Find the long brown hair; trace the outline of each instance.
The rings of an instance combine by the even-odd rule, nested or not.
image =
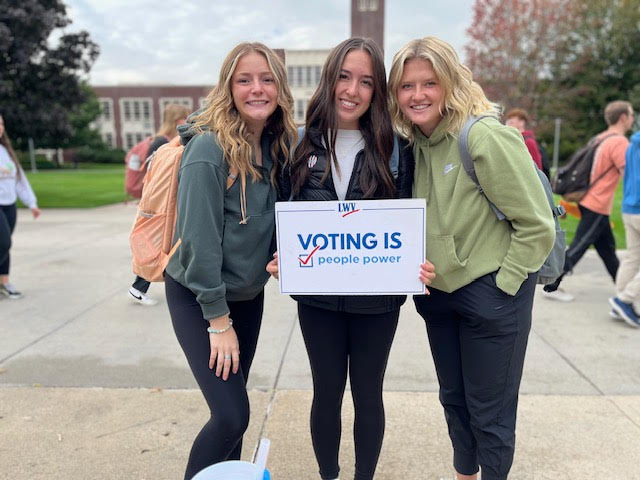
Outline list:
[[[307,166],[307,157],[316,150],[309,137],[311,131],[319,132],[326,147],[328,160],[322,181],[326,181],[333,161],[338,168],[335,152],[335,144],[338,127],[338,120],[335,105],[335,89],[345,57],[352,50],[359,49],[369,54],[372,63],[374,90],[369,109],[359,118],[359,127],[364,139],[364,157],[360,175],[360,187],[363,193],[363,198],[370,198],[374,196],[395,197],[396,189],[388,161],[393,151],[393,133],[390,116],[387,106],[387,83],[382,51],[372,39],[353,37],[342,42],[331,51],[324,64],[319,85],[311,99],[307,110],[305,134],[295,151],[293,157],[290,161],[291,185],[293,194],[299,194],[310,172]]]
[[[12,147],[12,145],[5,126],[3,130],[3,134],[0,137],[0,144],[4,146],[16,167],[16,173],[18,180],[22,173],[22,169],[15,152]],[[4,118],[0,113],[0,121],[1,119],[4,125]]]

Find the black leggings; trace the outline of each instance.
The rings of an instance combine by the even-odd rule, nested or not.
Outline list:
[[[0,205],[0,275],[9,275],[10,260],[10,256],[9,252],[12,244],[11,238],[16,222],[16,206],[15,203],[11,205]]]
[[[339,473],[338,456],[341,432],[341,408],[348,371],[355,413],[354,430],[356,480],[369,480],[373,479],[384,435],[385,419],[382,395],[383,381],[389,353],[398,322],[399,309],[383,314],[360,314],[330,311],[298,303],[298,310],[301,328],[309,358],[313,377],[314,393],[311,411],[311,431],[313,446],[322,479],[335,479]]]
[[[249,372],[255,351],[262,318],[264,295],[263,291],[252,300],[237,302],[227,302],[230,310],[230,316],[234,322],[233,327],[238,337],[240,353],[240,367],[237,374],[230,373],[228,380],[224,381],[221,377],[216,377],[214,370],[209,369],[210,348],[209,335],[206,330],[210,323],[203,318],[201,308],[192,291],[184,287],[169,276],[165,275],[166,298],[176,336],[184,352],[193,374],[205,398],[211,413],[211,417],[198,434],[192,446],[184,478],[188,480],[205,467],[225,460],[239,460],[241,455],[242,438],[249,421],[249,403],[246,387]]]

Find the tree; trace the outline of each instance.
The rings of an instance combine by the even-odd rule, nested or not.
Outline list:
[[[483,86],[489,97],[507,107],[520,106],[527,109],[537,121],[536,129],[539,136],[550,146],[553,133],[553,118],[560,117],[563,121],[560,155],[563,159],[594,134],[606,127],[602,113],[607,102],[618,99],[640,101],[640,44],[640,7],[637,0],[475,0],[473,23],[468,30],[471,40],[466,47],[467,61],[474,74],[474,78]]]
[[[639,108],[640,92],[640,48],[640,6],[636,0],[573,0],[575,16],[580,20],[559,48],[556,62],[552,67],[553,79],[552,98],[554,111],[561,112],[571,127],[565,130],[569,138],[578,144],[604,128],[603,110],[607,103],[614,100],[630,100]]]
[[[531,111],[536,110],[538,99],[538,88],[540,81],[549,76],[549,72],[556,46],[564,37],[572,21],[569,5],[572,0],[475,0],[472,24],[466,31],[471,40],[465,47],[466,59],[469,67],[489,98],[498,101],[508,107],[518,106]]]
[[[18,148],[25,148],[28,137],[33,138],[38,147],[61,147],[69,144],[75,132],[71,121],[72,113],[89,98],[87,89],[83,88],[80,75],[88,73],[99,52],[98,46],[92,42],[87,32],[71,33],[62,32],[55,47],[48,45],[48,40],[52,32],[65,27],[71,23],[62,0],[0,0],[0,104],[8,129]]]

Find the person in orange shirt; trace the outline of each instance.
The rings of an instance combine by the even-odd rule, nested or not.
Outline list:
[[[612,210],[614,195],[625,166],[625,153],[629,142],[625,135],[633,125],[634,115],[632,104],[625,101],[613,101],[606,106],[604,116],[609,128],[596,136],[599,140],[604,139],[596,152],[591,174],[591,182],[598,178],[597,182],[593,183],[579,203],[581,217],[573,240],[566,252],[563,273],[555,282],[544,286],[543,294],[546,298],[568,302],[575,298],[571,295],[558,287],[567,272],[571,271],[590,246],[594,245],[614,283],[619,265],[614,238],[609,219]]]

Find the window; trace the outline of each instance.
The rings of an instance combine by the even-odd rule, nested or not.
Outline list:
[[[143,140],[143,136],[142,133],[136,133],[135,136],[135,140],[137,144]]]
[[[296,103],[295,112],[295,116],[297,120],[302,121],[304,120],[305,110],[305,101],[303,100],[297,100]]]
[[[140,120],[140,102],[138,101],[134,101],[133,104],[133,114],[134,120]]]
[[[315,81],[314,85],[316,85],[316,86],[320,83],[322,67],[320,66],[315,66]]]
[[[295,84],[300,86],[304,84],[303,81],[303,67],[301,66],[296,67],[296,69],[297,74],[296,76],[296,80]]]
[[[293,67],[287,67],[287,78],[290,85],[291,86],[295,86],[293,77],[294,75],[294,71]]]
[[[151,116],[150,111],[151,106],[150,101],[143,100],[145,101],[142,101],[143,115],[143,119],[146,120],[150,120]]]
[[[358,0],[358,11],[363,12],[373,12],[378,10],[378,0]]]
[[[125,137],[126,139],[125,146],[127,151],[128,150],[132,148],[134,144],[133,139],[133,137],[131,133],[127,133]]]
[[[131,106],[129,101],[124,101],[124,117],[127,121],[131,120]]]
[[[104,135],[104,141],[107,146],[112,147],[114,146],[113,142],[113,138],[112,134],[108,133]]]
[[[109,101],[105,101],[101,102],[101,113],[105,120],[110,120],[111,116],[111,109],[110,107],[111,105]]]
[[[312,70],[312,66],[306,66],[306,86],[311,86],[313,85]]]
[[[190,110],[192,109],[193,101],[190,97],[163,97],[159,99],[160,112],[161,118],[163,113],[166,106],[171,103],[174,103],[186,106]]]

